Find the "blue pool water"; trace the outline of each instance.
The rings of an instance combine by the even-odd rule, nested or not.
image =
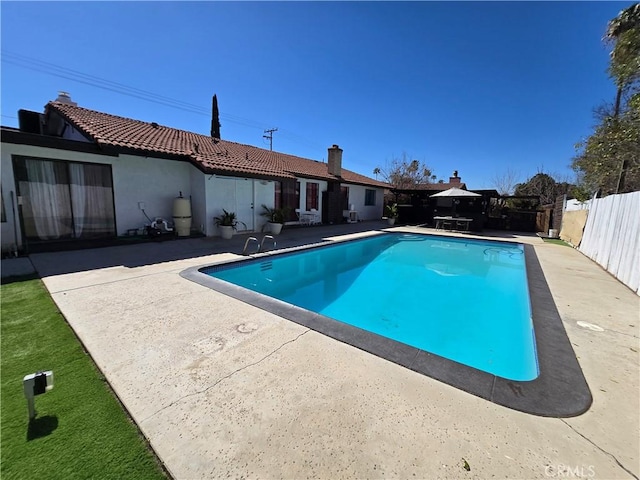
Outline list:
[[[321,314],[331,318],[510,380],[527,381],[535,379],[539,374],[525,267],[523,246],[519,244],[404,234],[384,234],[376,236],[244,263],[239,266],[214,267],[203,271],[211,276]]]

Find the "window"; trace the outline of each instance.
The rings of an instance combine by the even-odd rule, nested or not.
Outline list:
[[[284,220],[288,221],[298,218],[295,215],[295,209],[299,208],[300,198],[300,183],[292,179],[288,179],[280,181],[275,181],[275,193],[274,204],[275,208],[286,208],[288,211],[288,217]]]
[[[342,204],[342,210],[350,210],[349,205],[349,187],[342,186],[341,188]]]
[[[278,209],[282,208],[282,182],[278,181],[274,181],[274,208]]]
[[[312,209],[318,209],[318,201],[319,185],[318,183],[308,182],[306,185],[306,210],[308,211]]]
[[[372,206],[376,205],[376,190],[370,189],[366,189],[365,192],[365,206]]]
[[[15,157],[14,164],[18,194],[23,198],[21,214],[24,225],[24,231],[26,239],[37,240],[73,239],[115,236],[115,221],[111,167],[108,165],[58,161],[34,158]]]

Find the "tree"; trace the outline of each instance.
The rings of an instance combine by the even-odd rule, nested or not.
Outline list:
[[[520,174],[516,171],[509,168],[503,173],[494,175],[491,180],[492,184],[499,194],[504,196],[513,194],[515,187],[519,183]]]
[[[622,93],[626,90],[637,88],[637,83],[640,78],[640,3],[637,3],[621,11],[618,16],[609,22],[604,37],[605,43],[614,44],[610,56],[609,74],[616,83],[617,89],[614,116],[619,113]]]
[[[580,186],[582,191],[593,191],[600,190],[601,194],[621,193],[640,189],[640,4],[636,3],[621,12],[609,22],[604,37],[605,42],[613,45],[608,71],[610,76],[616,85],[616,97],[612,107],[600,107],[599,112],[599,122],[591,136],[576,145],[577,153],[572,162],[572,167],[577,173],[582,182]]]
[[[640,108],[632,107],[617,118],[613,116],[604,119],[591,136],[577,145],[579,152],[572,162],[572,167],[578,174],[582,188],[592,192],[599,190],[602,195],[640,190]]]
[[[395,158],[389,163],[385,169],[378,168],[374,169],[374,174],[380,174],[387,183],[391,184],[393,189],[398,190],[408,189],[416,185],[430,183],[437,178],[432,174],[432,170],[427,165],[423,164],[417,160],[409,160],[409,156],[404,152],[401,158]]]
[[[620,12],[618,16],[609,22],[605,37],[607,41],[614,43],[610,63],[609,72],[611,77],[616,81],[617,91],[614,109],[614,120],[619,120],[621,97],[625,91],[638,97],[638,80],[640,80],[640,4],[635,4]],[[630,162],[624,153],[621,157],[621,167],[616,188],[616,192],[624,191]]]
[[[526,196],[530,195],[539,197],[542,205],[554,203],[557,196],[569,193],[574,186],[567,182],[558,182],[550,175],[545,173],[539,172],[528,180],[515,186],[515,196]]]
[[[211,132],[211,136],[215,139],[220,139],[220,129],[221,125],[219,119],[219,113],[217,99],[217,95],[214,94],[212,100],[212,109]]]

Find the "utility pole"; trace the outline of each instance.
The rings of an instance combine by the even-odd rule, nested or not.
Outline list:
[[[273,129],[268,129],[263,132],[267,135],[263,135],[263,138],[265,138],[269,140],[270,144],[270,150],[272,151],[273,136],[273,132],[277,131],[279,129],[277,128],[271,128]]]

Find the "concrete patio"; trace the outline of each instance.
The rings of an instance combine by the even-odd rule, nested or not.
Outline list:
[[[177,479],[234,478],[425,478],[572,478],[637,479],[640,474],[639,297],[573,248],[545,243],[536,236],[499,233],[472,237],[514,240],[533,245],[565,328],[594,399],[589,411],[572,419],[539,417],[504,408],[184,279],[179,274],[188,267],[210,264],[239,255],[247,235],[240,235],[229,241],[206,238],[31,255],[30,259],[52,297],[170,473]],[[279,248],[311,243],[339,235],[358,235],[387,226],[380,221],[357,224],[285,230],[277,239]],[[417,227],[399,227],[391,230],[426,233],[434,231]],[[603,330],[582,327],[577,322],[595,324]]]

